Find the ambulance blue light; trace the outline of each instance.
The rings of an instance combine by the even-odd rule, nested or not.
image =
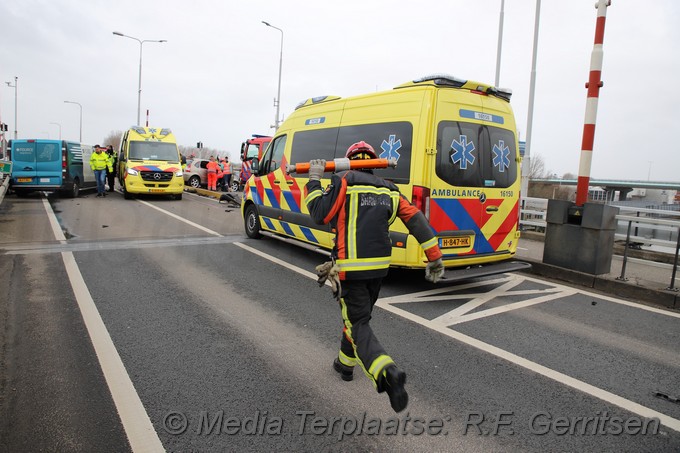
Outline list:
[[[457,87],[461,87],[467,83],[467,80],[462,79],[446,74],[433,74],[417,79],[413,80],[413,83],[420,83],[430,81],[434,82],[437,85],[450,86]]]

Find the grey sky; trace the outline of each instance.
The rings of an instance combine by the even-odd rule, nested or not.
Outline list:
[[[113,30],[142,39],[166,39],[168,43],[147,43],[143,45],[142,119],[149,108],[151,125],[173,129],[180,144],[192,146],[198,141],[236,157],[241,141],[252,133],[273,134],[281,33],[260,23],[263,19],[284,31],[281,113],[284,118],[305,98],[328,94],[348,96],[389,89],[404,82],[434,72],[494,84],[500,0],[452,0],[428,4],[399,0],[325,2],[257,0],[247,1],[107,0],[25,0],[0,2],[0,81],[12,81],[18,76],[18,128],[20,138],[58,138],[60,123],[64,139],[78,140],[79,107],[62,101],[74,101],[83,104],[83,143],[97,144],[113,130],[123,130],[136,122],[139,49],[137,41],[112,35]],[[680,143],[670,133],[680,125],[680,91],[676,86],[680,71],[680,3],[675,0],[614,0],[608,9],[604,41],[603,86],[600,95],[591,177],[647,180],[678,181]],[[547,168],[558,174],[577,173],[585,111],[586,90],[596,19],[595,0],[542,0],[531,155],[543,155]],[[512,104],[522,140],[526,134],[535,8],[536,0],[506,0],[500,86],[513,89]],[[14,90],[3,83],[0,92],[0,118],[14,131]]]

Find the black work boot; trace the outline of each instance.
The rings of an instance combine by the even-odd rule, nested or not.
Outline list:
[[[341,379],[345,381],[353,381],[353,367],[345,365],[340,362],[338,358],[335,358],[333,365],[333,369],[340,374]]]
[[[400,370],[393,364],[387,366],[383,372],[381,389],[387,392],[389,397],[391,406],[395,412],[400,412],[405,409],[408,403],[408,395],[404,387],[406,380],[406,373]]]

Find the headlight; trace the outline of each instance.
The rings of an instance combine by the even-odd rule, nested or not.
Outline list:
[[[179,171],[175,172],[175,176],[180,177],[184,176],[183,175],[183,174],[182,170],[177,170]]]
[[[136,170],[132,168],[128,168],[127,171],[128,174],[134,176],[140,175],[138,174],[140,173]]]

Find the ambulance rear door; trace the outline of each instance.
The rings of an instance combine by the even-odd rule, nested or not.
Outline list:
[[[431,187],[430,210],[430,222],[438,234],[441,247],[446,259],[506,254],[509,247],[517,244],[507,244],[509,236],[513,242],[517,215],[517,190],[514,183],[518,181],[518,164],[515,158],[516,152],[515,134],[507,128],[509,123],[514,131],[514,120],[508,107],[505,112],[491,109],[485,106],[488,96],[464,90],[441,89],[438,94],[436,113],[436,157]],[[506,102],[495,99],[489,105],[494,106],[496,102]]]

